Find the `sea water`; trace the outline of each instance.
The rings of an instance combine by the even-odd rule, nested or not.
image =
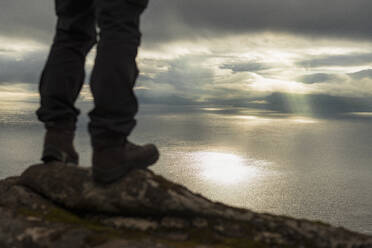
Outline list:
[[[161,153],[160,160],[151,169],[168,179],[184,185],[194,192],[200,193],[211,199],[235,206],[248,208],[252,210],[328,222],[336,226],[340,225],[356,231],[372,234],[372,121],[364,118],[317,118],[310,116],[293,115],[245,108],[227,107],[216,107],[153,105],[141,104],[137,119],[138,123],[129,139],[140,144],[152,142],[157,145]],[[44,132],[43,126],[37,119],[34,113],[38,106],[38,101],[11,101],[0,103],[0,178],[18,175],[31,164],[39,163]],[[78,106],[82,112],[79,118],[75,142],[76,148],[80,155],[80,166],[91,166],[91,149],[87,126],[88,120],[87,113],[92,107],[92,102],[79,102]]]

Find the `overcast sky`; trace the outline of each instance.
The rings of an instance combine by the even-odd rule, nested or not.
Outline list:
[[[149,5],[143,16],[141,24],[143,39],[138,60],[141,75],[136,85],[136,93],[143,103],[193,104],[246,106],[276,110],[284,112],[333,113],[372,111],[372,28],[370,19],[372,6],[372,0],[227,0],[151,0]],[[36,89],[40,72],[44,64],[53,37],[56,20],[53,1],[41,0],[0,0],[0,94],[3,99],[37,98]],[[95,54],[95,47],[88,56],[86,84],[81,97],[89,101],[89,77]]]

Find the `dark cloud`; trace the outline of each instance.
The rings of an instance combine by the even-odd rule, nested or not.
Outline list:
[[[15,52],[13,49],[0,48],[0,53],[6,53]]]
[[[136,95],[141,103],[146,104],[158,104],[177,105],[192,105],[199,104],[193,100],[195,99],[191,99],[183,96],[172,94],[167,95],[167,94],[164,95],[160,97],[156,95],[152,92],[148,90],[136,90]]]
[[[45,51],[41,52],[35,52],[29,53],[18,59],[16,56],[0,56],[0,66],[1,70],[0,77],[0,84],[10,82],[33,83],[32,84],[38,83],[40,74],[43,67],[45,63],[47,55]]]
[[[142,28],[144,35],[144,43],[148,45],[157,41],[161,42],[178,39],[189,40],[199,37],[206,37],[230,34],[240,34],[246,32],[274,31],[295,33],[312,36],[317,35],[328,37],[343,37],[348,39],[363,38],[371,39],[372,31],[370,27],[370,11],[372,7],[372,1],[368,0],[280,0],[228,0],[186,0],[152,0],[142,19]],[[34,0],[1,0],[0,5],[2,12],[0,16],[0,35],[19,38],[36,40],[47,44],[51,42],[55,25],[54,1]]]
[[[253,97],[246,96],[226,97],[214,95],[207,98],[202,103],[203,105],[210,106],[221,106],[242,107],[247,107],[252,108],[265,109],[264,105],[262,104],[249,103],[256,99]]]
[[[275,31],[297,33],[312,36],[316,35],[330,37],[343,37],[348,39],[363,38],[372,38],[372,31],[370,27],[370,12],[372,5],[370,0],[297,0],[232,0],[228,1],[224,0],[157,0],[152,1],[146,13],[143,24],[144,31],[148,38],[162,39],[161,37],[186,39],[201,36],[233,34],[239,34],[246,32]],[[175,26],[179,26],[178,30]]]
[[[367,78],[372,79],[372,69],[366,69],[368,70],[363,70],[358,72],[347,74],[350,76],[355,79],[362,79]]]
[[[310,68],[319,67],[342,66],[356,66],[370,64],[372,63],[372,53],[352,53],[354,54],[336,55],[326,55],[318,56],[305,60],[304,60],[297,62],[297,65]]]
[[[303,76],[298,79],[300,82],[308,84],[321,83],[332,81],[336,79],[339,79],[339,76],[333,74],[321,73],[317,73],[315,74],[307,75]]]
[[[209,83],[213,80],[214,74],[212,69],[201,65],[204,61],[206,57],[200,56],[181,56],[181,57],[168,61],[167,62],[167,70],[159,72],[151,79],[157,84],[168,84],[181,93],[193,93],[197,94],[202,85]]]
[[[32,1],[24,0],[0,0],[0,7],[1,11],[0,20],[0,36],[10,37],[29,40],[34,40],[46,44],[51,43],[55,25],[54,1],[33,0]]]
[[[334,96],[324,94],[309,94],[307,95],[275,92],[269,95],[260,97],[251,96],[231,98],[217,97],[210,97],[202,104],[210,105],[225,106],[244,107],[265,110],[273,111],[281,113],[290,113],[304,115],[308,115],[320,117],[334,117],[342,115],[346,113],[355,112],[372,112],[372,99],[366,98]],[[266,104],[259,104],[260,101],[264,102]]]
[[[145,11],[142,21],[143,43],[148,49],[156,50],[156,44],[162,44],[174,40],[195,40],[199,38],[222,37],[247,33],[266,31],[293,33],[310,37],[357,39],[372,39],[370,20],[372,0],[248,0],[150,0],[149,8]],[[323,95],[301,95],[278,93],[257,98],[258,92],[245,93],[237,88],[231,89],[214,86],[216,82],[213,69],[204,64],[203,57],[183,57],[163,62],[167,71],[152,67],[150,73],[141,75],[138,86],[145,86],[137,92],[139,98],[148,103],[187,104],[199,103],[254,107],[283,112],[327,114],[349,112],[372,111],[371,99],[363,98],[352,98]],[[34,40],[50,46],[53,36],[56,19],[54,11],[54,1],[36,0],[0,0],[0,37],[13,38],[20,40]],[[0,82],[18,82],[37,83],[47,55],[46,51],[27,54],[18,60],[15,56],[0,55]],[[308,67],[353,66],[372,64],[372,53],[319,56],[297,62],[297,66]],[[254,62],[245,63],[224,63],[219,68],[237,72],[265,70],[267,65]],[[302,82],[310,84],[335,80],[334,76],[327,74],[315,74],[302,77]],[[372,78],[371,69],[348,75],[354,79]],[[238,77],[236,81],[227,78],[225,84],[242,83]],[[2,54],[10,54],[16,51],[0,48]],[[258,104],[257,101],[265,101],[267,104]],[[237,73],[232,76],[243,75]]]
[[[137,80],[137,81],[141,82],[151,80],[153,80],[153,78],[149,76],[141,74],[140,74]]]
[[[254,62],[248,62],[246,63],[238,63],[228,64],[224,64],[219,67],[221,69],[228,69],[235,73],[238,72],[255,72],[263,70],[270,68],[269,67],[260,63]]]
[[[264,98],[269,104],[264,105],[264,108],[284,113],[290,113],[305,114],[323,116],[328,116],[351,112],[372,112],[372,99],[366,98],[332,96],[324,94],[312,94],[306,95],[294,94],[278,93],[274,93]]]

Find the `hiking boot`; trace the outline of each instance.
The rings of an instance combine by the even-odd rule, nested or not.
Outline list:
[[[147,144],[142,146],[134,144],[128,140],[124,140],[122,144],[117,146],[112,146],[104,148],[97,148],[93,147],[92,166],[93,179],[96,183],[107,184],[114,182],[126,175],[131,169],[144,169],[154,164],[159,158],[159,152],[155,145],[151,144]]]
[[[68,165],[78,165],[79,161],[79,156],[74,148],[73,143],[74,135],[75,131],[61,128],[48,128],[45,135],[44,139],[44,143],[42,155],[41,160],[45,163],[53,162],[54,161],[58,161],[64,163]]]

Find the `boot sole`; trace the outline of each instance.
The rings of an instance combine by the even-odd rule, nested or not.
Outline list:
[[[67,153],[62,151],[58,149],[53,146],[46,146],[43,151],[41,159],[44,163],[48,163],[54,161],[58,161],[64,163],[68,165],[72,165],[77,166],[78,164],[78,160],[72,159],[70,157]]]
[[[93,166],[92,169],[93,179],[95,183],[105,185],[112,183],[118,180],[123,177],[130,171],[134,169],[145,169],[156,163],[158,160],[160,155],[158,151],[156,151],[157,153],[155,154],[150,158],[145,161],[129,161],[127,164],[119,166],[115,168],[107,170],[107,169],[102,170]]]

